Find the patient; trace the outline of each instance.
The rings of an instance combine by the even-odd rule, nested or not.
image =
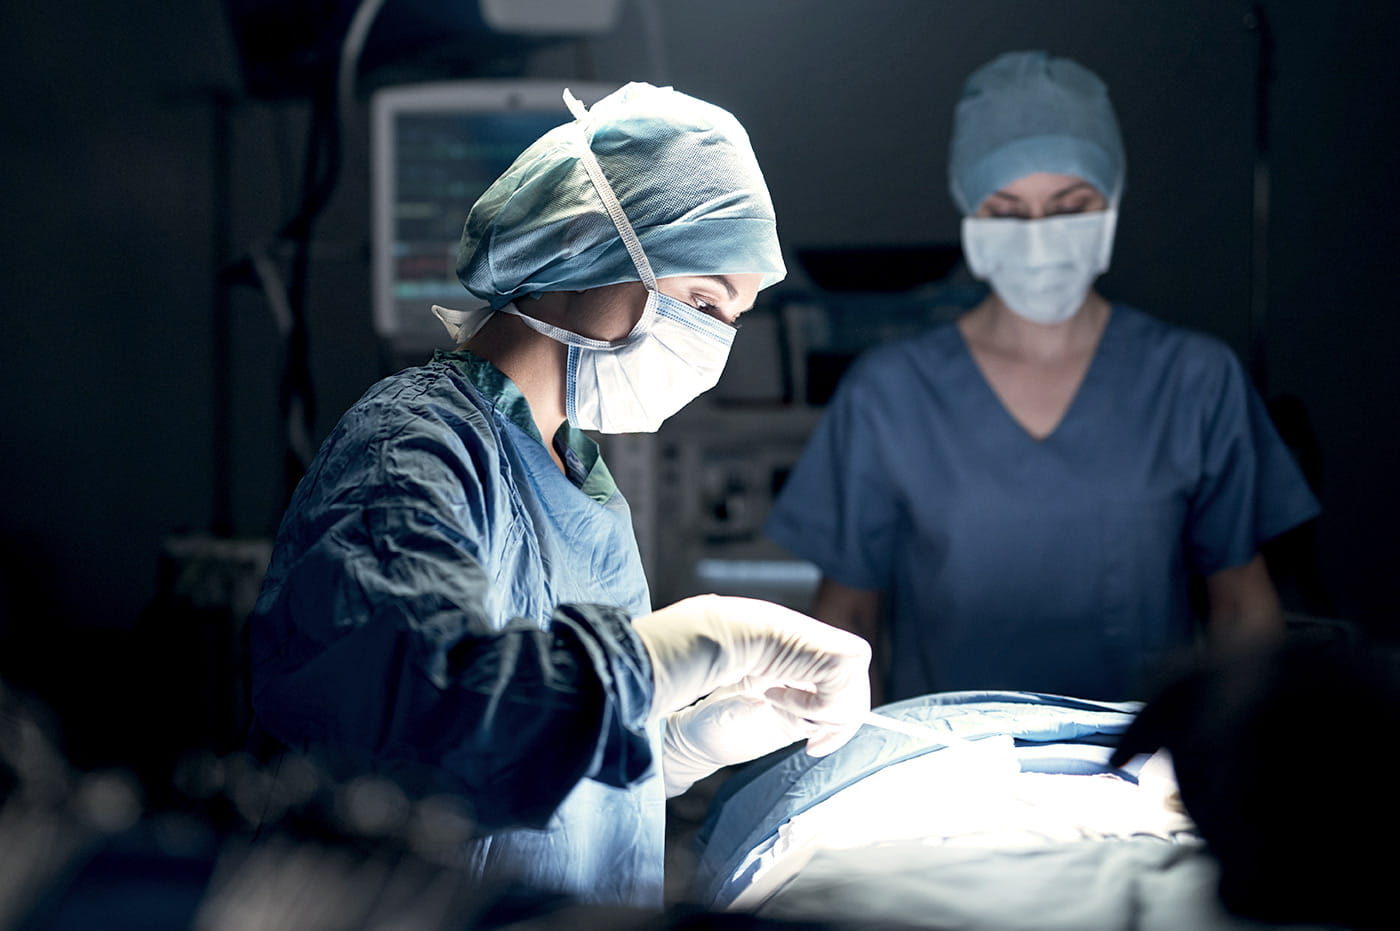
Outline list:
[[[1119,766],[1138,754],[1166,747],[1173,758],[1183,804],[1220,864],[1219,894],[1225,907],[1239,916],[1265,921],[1332,923],[1366,929],[1395,926],[1392,855],[1377,852],[1400,832],[1400,802],[1389,785],[1391,744],[1400,732],[1400,667],[1395,652],[1373,645],[1292,638],[1270,647],[1216,656],[1184,674],[1149,701],[1122,738],[1112,761]]]

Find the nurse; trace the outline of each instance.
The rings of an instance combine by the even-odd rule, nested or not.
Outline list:
[[[649,431],[717,380],[740,317],[759,291],[784,276],[771,201],[746,134],[729,112],[666,88],[631,83],[586,110],[569,96],[576,119],[549,132],[526,150],[470,211],[460,245],[458,276],[489,307],[470,313],[436,309],[461,346],[377,383],[347,412],[325,442],[289,505],[251,625],[254,712],[261,728],[282,746],[317,755],[338,774],[389,773],[419,792],[458,792],[471,804],[480,830],[461,855],[482,880],[570,894],[589,902],[661,905],[664,800],[714,770],[802,740],[818,756],[843,744],[868,706],[869,647],[860,638],[780,607],[752,599],[699,596],[653,612],[626,505],[588,431]]]
[[[1317,515],[1318,507],[1234,355],[1217,340],[1172,326],[1100,295],[1092,284],[1108,266],[1125,172],[1118,124],[1103,82],[1076,62],[1033,51],[1003,54],[969,76],[955,111],[949,173],[952,196],[964,215],[961,240],[970,271],[990,284],[988,297],[958,320],[868,353],[848,372],[765,527],[770,537],[823,570],[814,614],[871,640],[884,660],[883,699],[947,690],[1020,689],[1105,700],[1141,699],[1144,679],[1164,654],[1191,643],[1197,628],[1190,582],[1204,578],[1206,634],[1215,641],[1269,634],[1282,628],[1280,605],[1260,552],[1261,543]]]

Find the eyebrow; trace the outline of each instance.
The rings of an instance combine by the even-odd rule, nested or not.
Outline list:
[[[727,275],[703,275],[699,277],[714,281],[722,285],[725,289],[728,295],[731,300],[737,297],[738,292],[734,285]]]
[[[1086,188],[1097,191],[1088,181],[1078,180],[1054,193],[1050,196],[1050,200],[1057,200],[1082,188]],[[1014,194],[999,190],[992,192],[991,196],[998,197],[1019,203],[1024,201]]]
[[[1054,194],[1052,199],[1058,199],[1082,189],[1088,189],[1094,193],[1098,190],[1086,181],[1080,180],[1069,185]]]

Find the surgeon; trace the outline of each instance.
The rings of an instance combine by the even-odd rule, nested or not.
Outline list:
[[[867,353],[846,375],[769,517],[767,534],[823,572],[814,614],[876,642],[885,700],[944,690],[1019,689],[1111,701],[1138,699],[1163,658],[1194,643],[1198,629],[1192,580],[1203,579],[1205,638],[1216,643],[1273,636],[1282,626],[1281,609],[1259,546],[1319,513],[1316,502],[1234,355],[1215,339],[1176,327],[1099,294],[1093,283],[1108,267],[1125,179],[1125,156],[1116,117],[1103,81],[1078,63],[1040,51],[1005,53],[971,73],[956,104],[948,165],[951,195],[963,214],[962,243],[968,268],[990,286],[986,298],[959,319]],[[1176,259],[1189,274],[1189,246]]]
[[[477,312],[436,309],[461,346],[377,383],[345,414],[323,445],[289,505],[250,628],[255,719],[279,745],[318,756],[338,773],[387,772],[418,792],[457,792],[470,803],[481,831],[462,853],[463,863],[485,882],[567,894],[589,903],[661,905],[665,799],[715,770],[806,739],[808,753],[827,754],[849,739],[868,704],[869,646],[859,638],[779,606],[752,599],[699,596],[653,612],[626,505],[588,432],[649,431],[717,381],[741,315],[784,271],[769,194],[744,130],[729,112],[671,89],[631,83],[586,109],[568,97],[575,117],[532,144],[478,201],[467,218],[459,252],[458,277],[489,306]]]

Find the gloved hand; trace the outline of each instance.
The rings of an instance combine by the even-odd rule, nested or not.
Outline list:
[[[830,728],[803,719],[776,706],[765,697],[760,685],[747,681],[716,691],[706,698],[666,717],[662,767],[667,797],[681,794],[695,782],[725,766],[749,761],[803,739],[824,733]]]
[[[637,619],[633,625],[651,655],[654,681],[653,716],[672,713],[719,689],[748,679],[766,686],[765,696],[775,707],[825,727],[809,740],[808,751],[814,755],[826,755],[845,743],[860,726],[860,716],[869,710],[869,644],[862,638],[771,602],[751,598],[704,595],[689,598]]]

